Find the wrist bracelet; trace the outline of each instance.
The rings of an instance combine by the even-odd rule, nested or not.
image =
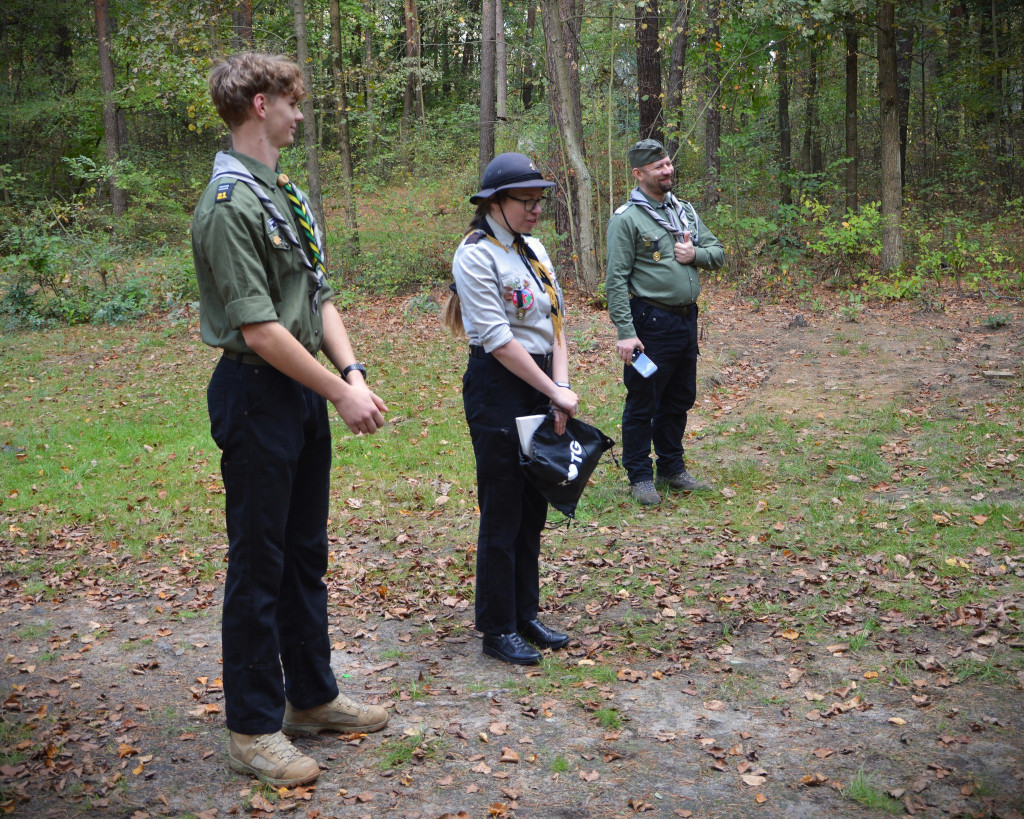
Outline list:
[[[570,384],[569,382],[555,382],[557,387],[563,388],[566,389],[571,389]]]

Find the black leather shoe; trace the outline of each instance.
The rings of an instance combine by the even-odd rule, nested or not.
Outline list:
[[[559,649],[565,647],[570,639],[569,635],[554,630],[547,627],[538,619],[534,619],[519,624],[519,632],[529,642],[542,649]]]
[[[485,634],[483,638],[483,653],[509,663],[520,665],[530,665],[537,664],[541,657],[540,653],[530,646],[526,644],[520,634],[514,632],[507,634]]]

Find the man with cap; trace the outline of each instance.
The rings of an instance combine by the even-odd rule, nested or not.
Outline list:
[[[696,399],[696,369],[698,353],[697,302],[700,292],[699,270],[718,270],[724,262],[724,247],[700,219],[691,203],[679,201],[672,193],[674,170],[671,159],[659,141],[645,138],[629,150],[631,172],[637,183],[626,203],[617,209],[608,224],[606,290],[609,313],[617,332],[616,353],[624,363],[624,381],[627,392],[622,419],[622,460],[630,481],[632,497],[645,506],[661,503],[659,488],[686,491],[708,491],[711,485],[692,476],[686,468],[682,441],[688,414]],[[658,368],[647,378],[630,365],[637,352],[643,352]],[[650,455],[652,443],[657,461],[657,484]]]
[[[212,178],[198,205],[192,223],[193,254],[199,287],[202,341],[223,351],[209,383],[207,395],[212,437],[221,450],[228,546],[222,624],[223,683],[230,767],[275,787],[307,784],[321,775],[318,762],[295,747],[287,736],[378,731],[388,723],[388,712],[380,706],[354,702],[339,692],[331,661],[326,585],[331,437],[328,403],[332,403],[351,432],[370,434],[383,427],[386,405],[367,385],[325,277],[322,239],[303,193],[276,169],[282,149],[292,144],[306,91],[300,67],[284,57],[244,52],[225,59],[209,76],[213,104],[230,129],[233,150],[216,155]],[[317,356],[321,351],[334,368],[333,373]]]

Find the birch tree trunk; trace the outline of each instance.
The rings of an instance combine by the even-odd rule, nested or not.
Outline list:
[[[894,270],[900,267],[903,261],[903,246],[901,226],[902,190],[900,171],[900,152],[896,40],[894,26],[894,2],[883,2],[879,7],[877,19],[878,85],[880,112],[882,248],[881,266],[884,271]]]

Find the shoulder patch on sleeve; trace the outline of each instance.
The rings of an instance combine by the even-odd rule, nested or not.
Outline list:
[[[614,212],[615,215],[619,215],[623,213],[630,207],[632,203],[627,202],[619,207]]]
[[[231,181],[222,182],[218,184],[215,199],[217,203],[230,201],[233,194],[233,189],[237,181],[236,179]]]
[[[486,235],[484,231],[479,229],[467,235],[464,241],[465,245],[472,245],[477,243]]]

